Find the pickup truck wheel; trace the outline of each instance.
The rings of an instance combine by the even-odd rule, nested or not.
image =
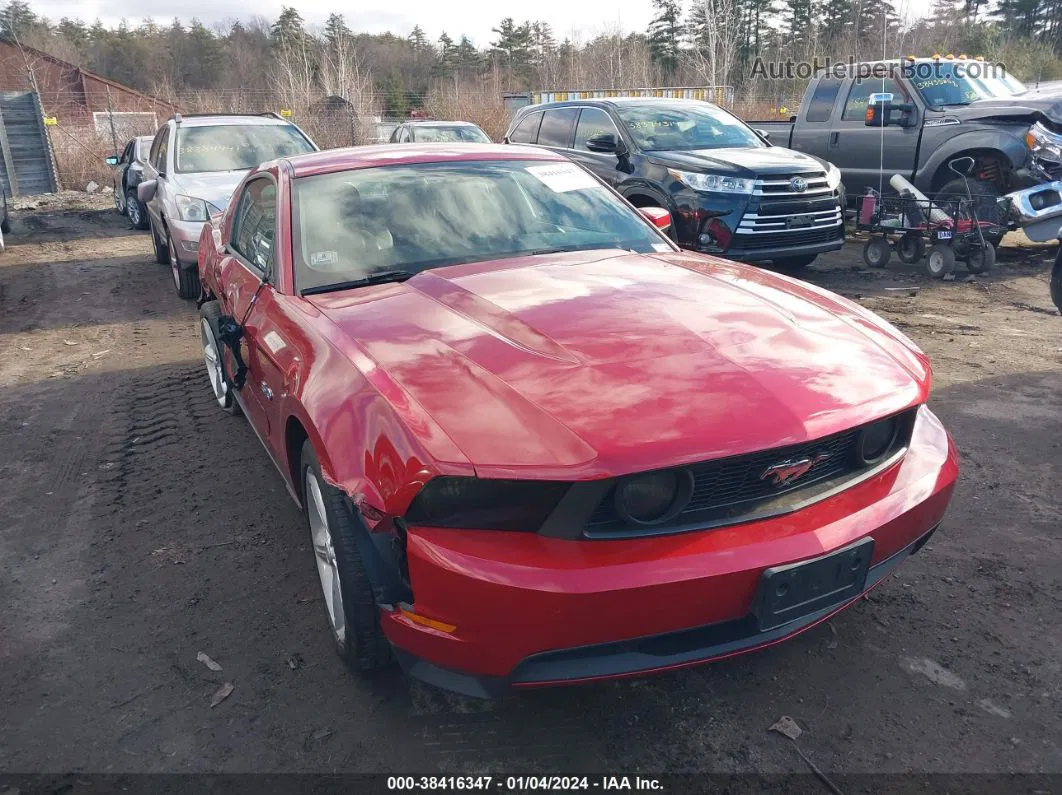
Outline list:
[[[223,348],[218,342],[218,319],[221,313],[217,300],[204,303],[200,311],[200,334],[207,374],[215,399],[222,410],[231,415],[239,414],[239,406],[235,399],[232,385],[224,369]]]
[[[925,253],[925,244],[921,234],[914,232],[909,232],[902,237],[896,247],[896,252],[900,260],[907,264],[916,264],[922,259]]]
[[[954,271],[956,262],[954,250],[950,245],[939,243],[931,246],[925,261],[926,274],[933,278],[940,278]]]
[[[1055,262],[1050,283],[1050,292],[1052,300],[1059,312],[1062,313],[1062,247],[1056,257]]]
[[[808,255],[800,257],[781,258],[773,261],[773,265],[778,269],[785,272],[794,272],[802,270],[813,263],[818,255]]]
[[[999,232],[984,233],[985,240],[994,246],[998,246],[1006,231],[1006,222],[1004,210],[998,206],[997,200],[1003,195],[992,182],[973,179],[965,180],[957,178],[943,185],[937,193],[935,198],[944,205],[943,209],[950,214],[958,207],[959,201],[969,203],[971,196],[973,200],[972,207],[978,221],[987,222],[1000,227]],[[967,193],[966,182],[969,182],[969,197]]]
[[[872,237],[867,240],[864,246],[862,255],[865,263],[868,267],[879,268],[884,268],[888,264],[892,251],[890,244],[884,237]]]
[[[169,249],[161,240],[153,222],[149,222],[154,250],[155,260],[157,264],[169,264]]]
[[[134,228],[138,230],[143,230],[147,228],[148,224],[147,215],[138,199],[135,188],[131,188],[126,192],[125,205],[125,212]]]
[[[995,249],[990,243],[982,247],[971,247],[965,259],[966,265],[969,272],[975,274],[985,273],[991,270],[995,263],[996,259],[996,254]]]
[[[378,609],[373,594],[373,589],[358,551],[357,534],[365,531],[359,528],[344,495],[325,481],[312,444],[308,440],[302,447],[301,464],[304,505],[327,617],[333,640],[341,657],[356,670],[367,671],[383,666],[391,660],[390,646],[380,627]]]

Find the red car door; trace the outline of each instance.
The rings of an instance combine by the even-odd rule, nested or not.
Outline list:
[[[276,202],[277,187],[273,177],[266,175],[246,182],[238,196],[227,248],[228,253],[221,264],[220,283],[223,287],[220,299],[226,313],[234,317],[242,326],[241,352],[248,371],[240,397],[249,420],[272,454],[276,457],[274,407],[283,387],[282,376],[275,366],[277,345],[270,316],[275,309],[276,292],[272,282],[275,278]]]

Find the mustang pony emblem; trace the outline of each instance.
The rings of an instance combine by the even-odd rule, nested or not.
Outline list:
[[[768,467],[760,476],[760,480],[773,479],[773,485],[788,485],[805,474],[817,463],[830,458],[830,453],[821,453],[811,457],[807,457],[796,459],[790,459]]]

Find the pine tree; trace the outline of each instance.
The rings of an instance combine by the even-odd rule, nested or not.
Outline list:
[[[415,51],[422,51],[429,49],[431,45],[424,31],[419,25],[415,25],[407,39]]]
[[[667,77],[672,76],[676,70],[679,62],[681,33],[680,26],[682,11],[679,0],[651,0],[655,14],[649,25],[649,41],[652,58],[661,68]]]
[[[325,38],[329,45],[334,48],[341,42],[351,37],[352,33],[346,24],[343,15],[336,13],[331,13],[327,18],[324,31]]]
[[[273,24],[271,28],[271,35],[275,43],[282,47],[290,46],[300,43],[306,36],[303,19],[296,9],[292,7],[284,6],[279,17]]]

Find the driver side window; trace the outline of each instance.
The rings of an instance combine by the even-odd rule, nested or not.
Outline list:
[[[158,173],[163,176],[166,172],[166,166],[168,150],[169,134],[169,129],[168,127],[161,132],[157,148],[153,155],[152,164]]]
[[[274,242],[277,216],[276,209],[276,185],[269,178],[257,178],[248,183],[241,194],[234,219],[230,245],[244,260],[269,277],[273,275],[275,260]]]
[[[575,143],[575,148],[584,151],[589,151],[586,143],[589,139],[601,134],[613,134],[618,141],[620,137],[617,128],[605,111],[597,108],[583,108],[580,115],[576,130]]]

